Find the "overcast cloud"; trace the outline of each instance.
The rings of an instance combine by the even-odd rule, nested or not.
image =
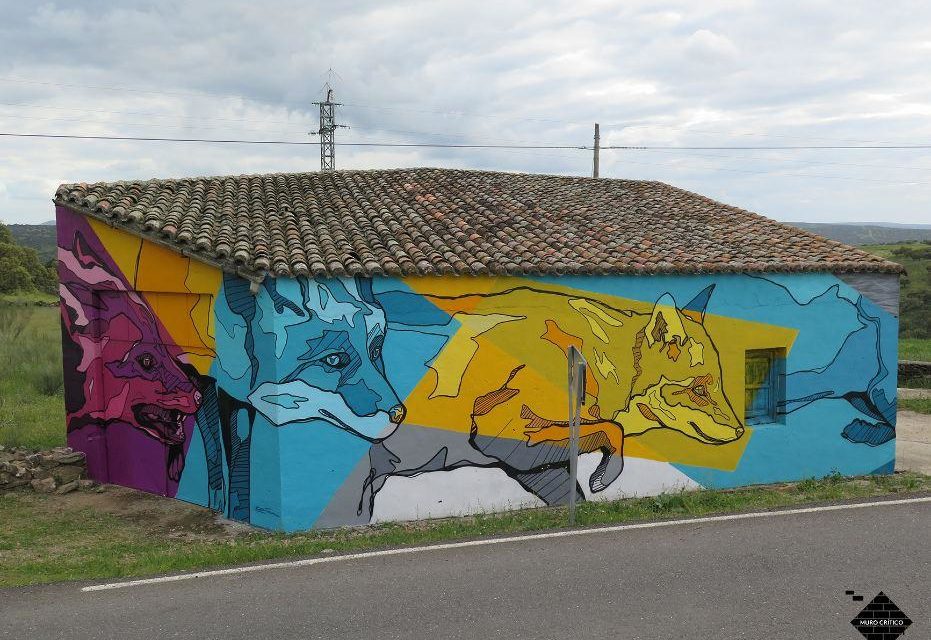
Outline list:
[[[110,2],[90,0],[50,3],[0,0],[0,132],[307,140],[317,126],[316,106],[329,67],[339,72],[333,81],[341,107],[339,141],[590,144],[595,120],[602,124],[602,145],[765,145],[855,143],[931,144],[931,6],[926,2],[763,2],[712,0],[697,2],[408,2],[206,1]],[[602,176],[659,179],[782,220],[931,222],[931,151],[637,151],[603,151]],[[0,220],[38,223],[52,218],[51,196],[60,182],[313,170],[320,168],[316,147],[70,141],[0,138]],[[338,168],[433,166],[590,175],[589,151],[472,150],[337,148]]]

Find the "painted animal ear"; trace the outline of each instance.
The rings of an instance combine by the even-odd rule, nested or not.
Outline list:
[[[298,306],[298,304],[282,295],[278,290],[277,279],[267,276],[263,283],[265,289],[272,301],[276,314],[282,314],[285,307],[300,317],[306,317],[305,311]],[[305,290],[302,285],[301,289],[302,295]]]
[[[645,330],[647,342],[651,347],[655,342],[666,343],[672,342],[674,338],[678,338],[680,344],[684,344],[685,339],[687,338],[684,326],[678,312],[675,300],[671,294],[667,292],[660,297],[655,304]]]
[[[712,283],[696,295],[691,301],[681,308],[681,312],[687,317],[699,323],[704,323],[705,315],[708,303],[716,285]]]
[[[72,253],[83,268],[99,267],[106,268],[105,262],[91,247],[80,231],[75,234],[72,246]]]
[[[360,294],[361,299],[365,302],[374,305],[378,305],[373,292],[372,279],[367,277],[357,276],[355,278],[357,288]]]

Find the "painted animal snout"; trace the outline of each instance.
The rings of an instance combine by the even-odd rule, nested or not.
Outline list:
[[[313,387],[300,380],[283,383],[263,383],[249,397],[249,402],[274,425],[281,426],[297,423],[326,423],[369,440],[377,441],[389,436],[403,419],[406,412],[403,405],[396,403],[389,409],[382,410],[376,408],[368,415],[358,415],[340,393],[327,391]]]

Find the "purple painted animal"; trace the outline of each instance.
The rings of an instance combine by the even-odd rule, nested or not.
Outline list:
[[[167,471],[170,479],[177,482],[183,467],[183,451],[186,438],[186,421],[197,411],[201,397],[183,360],[182,350],[163,334],[157,318],[141,295],[131,290],[115,266],[93,249],[80,231],[74,234],[72,247],[58,249],[61,305],[66,365],[66,402],[68,429],[70,433],[91,426],[102,428],[115,424],[128,425],[168,447]]]

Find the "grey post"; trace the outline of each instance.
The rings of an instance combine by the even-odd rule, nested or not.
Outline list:
[[[570,345],[568,353],[568,390],[569,412],[569,525],[574,526],[576,522],[576,488],[578,484],[578,465],[581,412],[585,391],[584,385],[587,364],[579,349]]]

